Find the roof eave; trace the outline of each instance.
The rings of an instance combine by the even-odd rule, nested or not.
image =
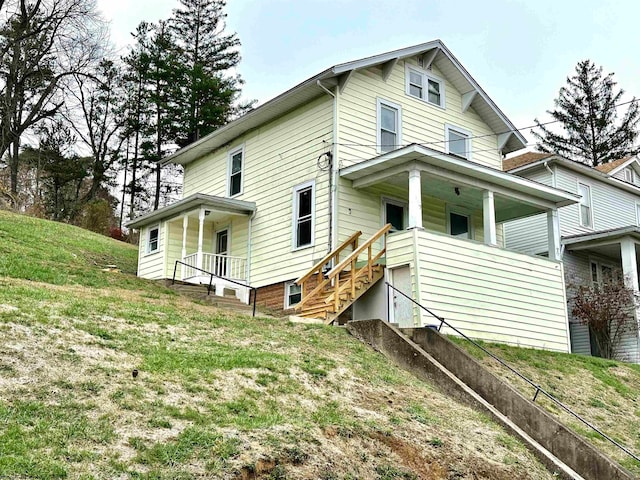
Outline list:
[[[137,228],[157,222],[164,219],[171,218],[194,209],[201,206],[209,206],[212,210],[217,209],[229,212],[233,214],[248,215],[252,214],[256,209],[255,203],[197,193],[170,205],[142,215],[125,223],[126,228]]]

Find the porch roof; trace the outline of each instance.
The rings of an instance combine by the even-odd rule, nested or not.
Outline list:
[[[204,208],[213,211],[223,212],[234,215],[250,215],[256,211],[256,206],[255,202],[250,202],[234,199],[214,196],[200,193],[196,193],[170,205],[142,215],[126,223],[125,226],[129,228],[138,228],[151,223],[179,215],[197,208]]]
[[[416,168],[432,177],[438,178],[462,187],[491,190],[498,195],[519,201],[541,209],[557,208],[579,202],[580,196],[493,168],[416,144],[413,144],[339,170],[343,178],[353,180],[353,188],[363,188],[384,182],[393,177]]]
[[[631,237],[635,240],[640,242],[640,227],[636,226],[629,226],[620,228],[597,231],[562,237],[562,243],[568,248],[574,250],[586,249],[613,243],[617,243],[622,238],[627,237]]]

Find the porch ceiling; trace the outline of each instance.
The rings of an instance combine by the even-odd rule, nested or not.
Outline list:
[[[414,144],[340,170],[340,175],[353,181],[354,188],[364,188],[387,183],[408,188],[407,174],[411,169],[421,170],[422,193],[454,204],[465,205],[471,208],[482,208],[482,191],[489,190],[494,191],[496,202],[496,220],[500,222],[533,214],[550,209],[577,203],[579,196],[463,159]],[[460,194],[455,191],[456,186]]]
[[[198,210],[202,208],[209,212],[209,220],[214,220],[215,217],[234,215],[251,215],[256,209],[255,203],[197,193],[168,206],[140,216],[133,220],[126,223],[125,226],[129,228],[137,228],[163,220],[172,219],[180,215],[185,214],[190,216],[198,214]]]
[[[424,172],[421,176],[421,190],[423,197],[430,197],[439,199],[450,205],[461,207],[471,210],[483,210],[483,189],[469,186],[463,186],[453,181],[445,180],[437,176],[432,176]],[[544,210],[510,197],[497,194],[494,197],[495,216],[498,223],[541,213]],[[403,189],[408,197],[408,172],[401,172],[385,179],[384,184]],[[367,188],[376,189],[376,184]]]

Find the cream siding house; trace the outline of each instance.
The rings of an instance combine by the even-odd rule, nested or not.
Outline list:
[[[621,271],[625,278],[634,289],[638,291],[638,266],[637,243],[640,239],[640,164],[637,158],[627,158],[593,168],[550,154],[530,153],[504,161],[505,170],[539,182],[581,195],[581,203],[561,208],[558,213],[562,239],[564,268],[570,298],[572,287],[602,281],[615,270]],[[547,233],[545,219],[539,215],[507,223],[504,228],[507,248],[533,254],[546,254],[547,248],[544,239]],[[586,354],[597,353],[587,327],[570,318],[572,352]],[[639,328],[635,327],[624,335],[617,355],[622,360],[640,362]]]
[[[383,281],[367,286],[367,292],[348,303],[353,318],[376,315],[404,326],[426,325],[433,322],[418,309],[388,298],[385,280],[476,337],[567,352],[569,339],[558,224],[558,207],[577,203],[578,195],[502,172],[502,155],[522,148],[526,141],[441,41],[435,41],[331,67],[164,160],[184,166],[184,199],[171,206],[139,217],[128,224],[144,237],[158,224],[164,239],[162,251],[155,252],[161,267],[145,259],[145,247],[141,241],[139,275],[148,278],[173,278],[174,268],[178,279],[197,282],[209,279],[201,270],[214,273],[219,287],[236,288],[240,299],[247,295],[231,280],[258,287],[258,301],[283,310],[308,299],[302,279],[317,263],[317,282],[341,268],[338,255],[331,256],[345,241],[356,248],[358,235],[369,239],[389,223],[391,231],[368,245],[369,259],[376,251]],[[551,227],[544,239],[553,253],[550,258],[530,256],[505,249],[502,224],[507,221],[540,213]],[[366,261],[366,250],[352,264],[352,269]]]

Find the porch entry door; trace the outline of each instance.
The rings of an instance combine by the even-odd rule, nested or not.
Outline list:
[[[216,232],[216,243],[215,250],[216,256],[214,257],[213,268],[213,273],[221,277],[228,277],[228,259],[224,257],[228,256],[228,229],[224,229]]]
[[[413,305],[411,301],[396,291],[392,290],[392,299],[393,322],[398,324],[401,328],[414,326],[413,311]],[[409,266],[395,267],[391,270],[392,278],[392,285],[397,289],[410,297],[412,296],[412,288],[410,270]]]

